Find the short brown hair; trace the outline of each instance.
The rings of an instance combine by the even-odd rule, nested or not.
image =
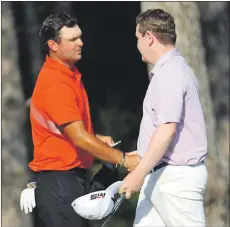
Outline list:
[[[146,33],[148,31],[152,32],[158,39],[161,43],[166,44],[175,44],[176,42],[176,36],[175,29],[176,27],[174,22],[174,18],[168,13],[167,13],[161,9],[150,9],[146,11],[139,14],[136,19],[136,24],[139,25],[139,31],[143,37]]]

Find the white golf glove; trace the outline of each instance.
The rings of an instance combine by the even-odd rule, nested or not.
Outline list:
[[[25,214],[29,213],[27,212],[32,212],[33,208],[36,206],[35,199],[35,193],[36,183],[34,182],[30,182],[32,183],[27,184],[27,188],[25,189],[21,192],[20,203],[21,210],[24,210]]]

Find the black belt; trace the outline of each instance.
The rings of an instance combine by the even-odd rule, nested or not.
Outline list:
[[[164,162],[162,162],[162,163],[154,167],[153,170],[154,172],[160,169],[161,168],[166,167],[164,166],[170,165],[168,163]]]
[[[154,171],[155,172],[161,168],[165,167],[166,166],[171,164],[164,162],[163,162],[152,169],[154,170],[149,173],[152,173]],[[204,163],[204,161],[200,162],[203,163]]]

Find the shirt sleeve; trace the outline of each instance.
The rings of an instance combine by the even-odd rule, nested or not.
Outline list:
[[[162,75],[159,75],[156,86],[155,96],[154,101],[155,99],[154,105],[153,107],[156,114],[156,122],[158,127],[161,124],[172,122],[179,123],[181,118],[182,113],[184,104],[183,99],[184,101],[184,88],[182,79],[180,77],[174,76],[171,74],[166,74]]]
[[[62,125],[66,123],[77,121],[81,121],[82,119],[82,115],[76,99],[77,99],[76,95],[73,89],[67,84],[63,83],[59,83],[58,85],[53,86],[46,91],[45,98],[46,98],[45,103],[45,110],[47,114],[48,114],[52,121],[60,127]]]

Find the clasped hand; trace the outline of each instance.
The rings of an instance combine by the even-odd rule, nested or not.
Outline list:
[[[139,192],[144,182],[145,177],[146,176],[135,169],[132,172],[132,169],[129,169],[130,173],[125,177],[119,190],[119,194],[127,193],[126,194],[126,199],[130,199],[133,193]],[[127,156],[130,157],[134,157],[138,156],[137,151],[133,151],[135,152],[126,153]],[[140,157],[139,160],[140,162]]]

